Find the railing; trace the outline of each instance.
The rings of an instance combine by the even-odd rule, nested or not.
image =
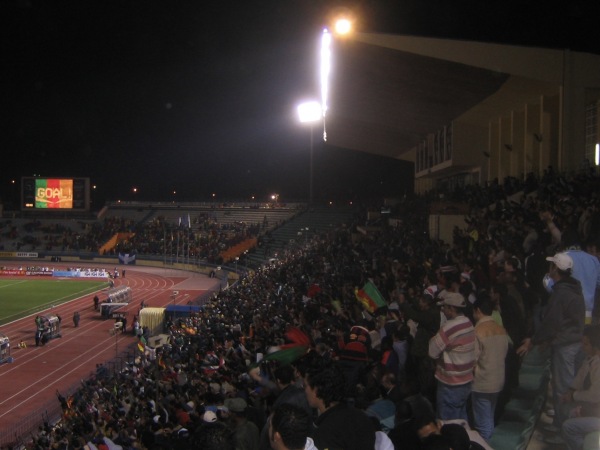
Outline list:
[[[22,447],[27,443],[34,440],[41,427],[47,425],[52,426],[60,421],[62,414],[62,409],[58,398],[47,402],[28,414],[19,422],[9,429],[4,429],[0,430],[0,447],[17,449]],[[133,362],[135,353],[135,344],[131,344],[122,351],[119,356],[113,358],[102,363],[106,370],[107,374],[115,374],[123,370],[128,362]],[[73,394],[82,386],[78,383],[59,393],[63,396],[67,397]],[[96,377],[96,374],[91,374],[90,378]]]

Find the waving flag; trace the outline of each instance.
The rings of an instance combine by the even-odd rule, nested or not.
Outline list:
[[[287,365],[292,363],[303,356],[308,352],[309,347],[304,345],[300,345],[296,344],[276,351],[265,356],[263,359],[265,361],[273,360],[278,362],[283,365]]]
[[[373,313],[378,309],[387,305],[385,300],[375,285],[369,280],[363,287],[362,289],[356,289],[355,294],[357,299],[363,306],[368,312]]]
[[[296,327],[290,326],[285,333],[285,337],[290,341],[291,341],[292,345],[297,345],[310,346],[310,338],[302,331]]]

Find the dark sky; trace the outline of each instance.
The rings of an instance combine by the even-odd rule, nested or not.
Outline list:
[[[220,198],[262,198],[277,191],[284,200],[308,197],[309,161],[309,130],[296,121],[295,105],[317,91],[317,52],[319,35],[331,13],[345,9],[357,15],[359,28],[366,31],[458,38],[589,51],[597,50],[598,2],[575,0],[556,5],[540,2],[419,0],[342,2],[309,0],[167,1],[3,0],[0,4],[2,131],[0,138],[2,152],[0,198],[9,205],[16,191],[10,189],[10,180],[24,176],[89,177],[96,186],[98,199],[133,199],[132,187],[137,187],[139,200],[204,200],[214,192]],[[315,197],[352,198],[363,192],[388,195],[405,191],[409,177],[400,163],[319,143],[315,145],[314,175]]]

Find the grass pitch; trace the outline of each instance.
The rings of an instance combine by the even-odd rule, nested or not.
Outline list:
[[[107,283],[103,281],[85,280],[43,279],[0,279],[0,325],[5,324],[52,307],[92,293],[106,287]]]

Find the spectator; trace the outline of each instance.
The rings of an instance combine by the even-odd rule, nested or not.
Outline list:
[[[473,306],[476,323],[475,330],[476,341],[475,352],[476,363],[471,397],[474,423],[475,428],[488,443],[494,430],[494,421],[496,406],[499,394],[504,386],[505,376],[505,361],[509,345],[507,332],[503,327],[497,324],[491,316],[493,308],[490,298],[486,296],[480,296],[475,302]]]
[[[317,410],[318,416],[315,422],[316,428],[312,437],[316,447],[320,449],[337,448],[348,450],[361,450],[374,448],[375,442],[375,428],[372,422],[363,411],[344,404],[345,394],[342,370],[333,362],[321,364],[317,364],[308,369],[305,379],[305,390],[309,404]]]
[[[574,380],[576,368],[576,358],[580,350],[585,318],[585,304],[580,283],[571,276],[573,261],[571,257],[565,253],[558,253],[551,257],[546,258],[550,263],[549,275],[554,282],[552,289],[552,293],[548,302],[548,309],[539,328],[531,338],[525,339],[518,350],[518,354],[523,356],[535,345],[543,344],[549,346],[551,350],[552,393],[554,410],[557,411],[560,405],[560,399],[568,390]],[[560,426],[560,415],[555,413],[551,432],[557,432]]]
[[[471,391],[471,385],[473,378],[473,370],[475,363],[475,335],[473,326],[469,320],[464,314],[466,303],[464,297],[459,293],[446,292],[440,304],[447,321],[429,343],[429,354],[436,362],[436,371],[435,376],[437,380],[436,409],[437,416],[442,420],[453,419],[467,419],[466,405]]]
[[[258,450],[259,446],[259,431],[256,425],[247,419],[246,412],[248,406],[246,401],[243,398],[237,397],[235,398],[225,399],[225,405],[231,413],[231,418],[234,435],[236,450]]]
[[[565,444],[572,450],[580,450],[583,446],[585,435],[593,431],[600,431],[600,326],[592,326],[585,329],[582,341],[582,347],[586,355],[586,359],[579,370],[570,388],[561,398],[561,406],[558,411],[560,418],[565,420],[562,424],[562,432],[563,440],[560,436],[556,436],[552,439],[548,438],[552,443]]]
[[[417,325],[416,333],[409,351],[410,357],[407,361],[407,370],[408,376],[420,380],[421,392],[431,400],[435,399],[435,363],[429,356],[429,340],[438,332],[440,325],[440,314],[439,309],[435,304],[437,292],[437,286],[432,285],[425,289],[418,298],[418,308],[413,308],[402,295],[399,300],[399,305],[405,319],[414,321]]]
[[[283,403],[274,409],[269,422],[269,439],[271,444],[271,448],[275,450],[316,450],[313,440],[309,436],[310,424],[311,420],[305,409],[288,403]]]

